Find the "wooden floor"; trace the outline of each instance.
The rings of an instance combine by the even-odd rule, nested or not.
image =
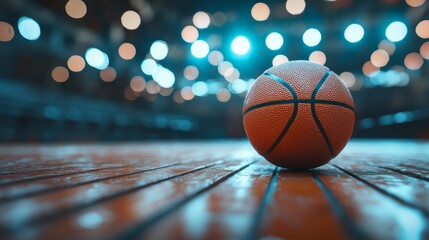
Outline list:
[[[261,239],[429,239],[429,143],[412,141],[366,141],[360,140],[351,142],[341,154],[329,164],[312,171],[299,172],[276,168],[257,155],[246,141],[193,142],[166,142],[119,144],[37,145],[0,145],[0,239]]]

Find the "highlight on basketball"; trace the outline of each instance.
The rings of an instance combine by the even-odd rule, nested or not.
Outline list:
[[[254,1],[136,0],[1,0],[0,5],[0,239],[332,239],[429,239],[429,0],[258,0]]]

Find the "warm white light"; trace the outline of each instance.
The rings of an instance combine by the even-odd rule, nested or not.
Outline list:
[[[206,12],[200,11],[196,13],[195,14],[193,17],[193,22],[196,27],[200,29],[204,29],[207,28],[210,24],[210,17]]]
[[[273,66],[277,66],[281,64],[285,63],[289,61],[287,57],[284,55],[278,54],[280,55],[277,55],[273,58],[272,63]]]
[[[8,41],[12,40],[15,34],[14,30],[11,24],[10,24],[6,22],[0,21],[0,41],[4,42],[8,42]]]
[[[65,8],[67,14],[71,17],[77,19],[84,17],[87,12],[87,7],[85,3],[83,1],[79,0],[69,0],[66,5]]]
[[[67,62],[67,65],[70,70],[74,72],[79,72],[83,70],[85,66],[85,61],[81,56],[77,55],[74,55],[70,57]]]
[[[122,44],[121,44],[118,50],[118,52],[121,58],[125,60],[131,60],[136,54],[136,49],[133,44],[129,43],[124,43]]]
[[[304,0],[287,0],[286,3],[286,9],[290,14],[294,15],[298,15],[302,13],[305,10],[306,4]]]
[[[199,33],[197,29],[193,26],[187,26],[185,27],[184,27],[181,33],[182,39],[186,42],[191,43],[197,40],[198,39]]]
[[[252,7],[251,12],[252,17],[257,21],[263,21],[267,20],[270,14],[270,10],[267,4],[260,2],[258,3],[257,3]]]
[[[129,30],[133,30],[137,29],[140,25],[141,23],[141,19],[138,13],[134,11],[130,10],[128,11],[126,11],[121,17],[121,22],[124,27]]]
[[[315,51],[311,53],[309,57],[309,61],[317,63],[321,65],[324,65],[326,62],[326,55],[321,51]]]

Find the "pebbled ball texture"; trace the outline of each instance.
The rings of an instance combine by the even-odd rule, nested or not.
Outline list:
[[[331,71],[327,67],[306,61],[292,61],[281,65],[270,68],[263,74],[259,76],[245,98],[243,110],[243,121],[246,133],[253,147],[270,162],[278,166],[293,169],[308,169],[317,167],[325,164],[340,153],[347,143],[352,133],[355,120],[353,100],[349,91],[338,75]]]

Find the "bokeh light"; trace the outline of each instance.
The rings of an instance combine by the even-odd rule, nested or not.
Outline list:
[[[159,93],[161,89],[160,85],[155,81],[153,80],[149,80],[148,82],[147,80],[146,87],[146,91],[150,94],[154,95]]]
[[[246,37],[242,36],[235,37],[231,44],[231,48],[233,52],[237,55],[244,55],[249,52],[250,47],[250,43],[248,39]]]
[[[417,26],[416,27],[416,33],[420,38],[427,39],[429,38],[429,20],[424,20],[420,22],[419,22]]]
[[[181,93],[180,91],[181,96],[184,100],[188,100],[188,101],[193,99],[195,96],[193,92],[191,87],[189,86],[185,86],[187,87],[182,88]]]
[[[222,53],[220,51],[214,50],[215,51],[211,51],[208,57],[208,60],[210,64],[214,66],[218,66],[224,59],[224,57]]]
[[[85,61],[82,56],[77,55],[73,55],[68,59],[67,64],[68,68],[73,72],[80,72],[84,69],[85,65]]]
[[[384,50],[383,49],[379,49],[375,51],[371,54],[370,60],[371,58],[371,63],[376,67],[384,67],[389,61],[389,57],[388,53]]]
[[[78,19],[84,17],[87,12],[87,7],[85,3],[81,0],[70,0],[66,3],[65,8],[65,10],[68,15],[73,18]]]
[[[190,66],[185,67],[184,72],[184,77],[188,80],[192,80],[190,81],[197,79],[199,75],[199,71],[197,67],[195,66],[190,65]]]
[[[364,29],[361,25],[357,24],[351,24],[345,29],[344,36],[347,41],[351,43],[355,43],[360,41],[363,38],[364,34]]]
[[[173,95],[173,98],[174,102],[178,103],[179,104],[183,103],[185,100],[182,98],[181,93],[180,91],[176,91]]]
[[[395,52],[396,48],[395,44],[394,43],[387,40],[383,40],[379,43],[378,47],[379,49],[383,49],[384,50],[390,55],[391,55]]]
[[[155,82],[156,81],[161,87],[165,88],[169,88],[173,86],[175,82],[175,76],[173,72],[168,69],[161,66],[158,66],[156,72],[152,75]]]
[[[424,42],[420,48],[420,53],[422,57],[428,60],[429,60],[429,42],[425,42],[425,44]]]
[[[123,15],[121,17],[121,22],[124,28],[125,28],[129,30],[133,30],[137,29],[140,25],[141,24],[141,20],[140,16],[137,12],[130,10],[123,13]]]
[[[150,59],[147,59],[143,60],[142,65],[141,63],[141,68],[144,74],[145,73],[147,75],[152,75],[156,70],[158,66],[158,65],[155,60],[148,58]]]
[[[63,82],[67,81],[69,77],[69,70],[68,72],[67,68],[60,66],[56,66],[52,71],[51,75],[54,81],[62,83]]]
[[[321,51],[313,51],[309,56],[309,61],[320,64],[320,65],[324,65],[326,62],[326,55]]]
[[[100,71],[100,78],[105,82],[112,82],[116,79],[117,75],[117,73],[115,69],[111,67],[108,67]]]
[[[158,41],[153,42],[150,48],[150,53],[153,58],[157,60],[161,60],[165,59],[167,55],[169,50],[167,45],[166,42],[160,40],[156,40]]]
[[[218,70],[219,74],[221,74],[223,77],[225,74],[225,72],[229,69],[233,69],[233,67],[232,63],[231,63],[227,61],[225,61],[221,62],[218,66]]]
[[[199,96],[199,97],[206,96],[208,92],[208,88],[207,83],[206,83],[202,81],[198,81],[194,83],[191,88],[194,95]]]
[[[15,32],[14,34],[14,30],[12,26],[12,25],[6,22],[0,21],[0,41],[5,42],[11,41],[13,39]]]
[[[200,40],[198,40],[193,43],[192,43],[191,47],[191,51],[192,55],[196,57],[197,58],[202,58],[206,57],[209,52],[209,46],[206,41]]]
[[[405,57],[404,61],[404,65],[410,70],[417,70],[421,68],[424,62],[424,60],[420,54],[415,52],[411,53],[410,53]]]
[[[232,82],[236,80],[240,77],[240,73],[238,69],[234,68],[230,68],[226,70],[224,76],[227,81]]]
[[[231,92],[227,89],[223,88],[219,90],[216,94],[216,96],[219,102],[227,102],[229,101],[231,97]]]
[[[277,66],[284,63],[288,62],[290,60],[284,55],[281,54],[277,55],[273,58],[272,63],[273,66]]]
[[[36,40],[40,37],[41,33],[41,30],[39,25],[34,19],[27,17],[21,17],[18,21],[18,30],[23,37],[28,40],[32,40],[32,41]]]
[[[130,84],[130,88],[135,92],[141,92],[145,89],[146,83],[145,79],[141,76],[135,76],[131,79]]]
[[[371,61],[367,61],[367,63],[366,61],[362,68],[362,73],[363,71],[364,75],[369,77],[370,76],[374,73],[379,71],[379,67],[374,66]]]
[[[287,0],[286,3],[286,9],[290,14],[294,15],[298,15],[302,13],[305,10],[306,4],[304,0]]]
[[[247,84],[244,80],[240,79],[237,79],[229,84],[229,89],[232,93],[236,94],[240,94],[246,91],[247,89]]]
[[[121,44],[118,50],[118,52],[121,58],[125,60],[129,60],[133,59],[136,54],[136,49],[134,45],[130,43],[125,43]]]
[[[226,14],[220,11],[216,12],[212,15],[212,24],[215,26],[219,27],[223,26],[226,22],[227,21],[227,17]]]
[[[406,0],[406,2],[409,6],[413,7],[417,7],[422,6],[425,2],[427,0]]]
[[[210,24],[210,17],[207,12],[200,11],[196,13],[195,13],[193,17],[193,22],[194,24],[197,28],[202,29],[208,28],[208,27]]]
[[[252,7],[251,12],[252,17],[257,21],[263,21],[267,20],[270,14],[270,10],[267,4],[260,2],[258,3],[257,3]]]
[[[340,79],[342,79],[345,84],[348,88],[352,88],[355,84],[356,83],[356,79],[353,73],[349,72],[344,72],[339,75]]]
[[[303,41],[307,46],[312,47],[317,46],[320,42],[322,38],[320,31],[314,28],[310,28],[305,31],[303,35]]]
[[[191,43],[197,40],[199,35],[198,29],[193,26],[189,26],[191,25],[184,27],[181,33],[182,39],[186,42]]]
[[[395,21],[390,24],[389,25],[386,29],[385,34],[388,40],[392,41],[393,42],[397,42],[402,40],[406,37],[407,33],[408,32],[407,27],[404,23],[399,21]]]
[[[277,32],[271,32],[266,38],[265,42],[267,47],[271,50],[277,50],[281,48],[283,46],[284,40],[282,36],[282,35]]]
[[[136,94],[130,87],[126,87],[124,91],[124,96],[127,100],[132,101],[136,100],[137,99],[137,95]]]
[[[88,64],[90,66],[100,70],[105,69],[109,64],[109,59],[107,55],[107,54],[96,48],[90,48],[86,51],[85,55],[85,59]]]

